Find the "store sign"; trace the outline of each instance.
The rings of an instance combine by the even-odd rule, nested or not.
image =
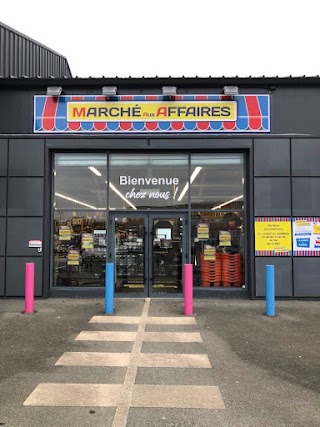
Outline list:
[[[196,103],[192,101],[178,102],[149,102],[151,101],[137,102],[132,101],[116,102],[97,101],[95,102],[68,102],[67,107],[67,118],[68,122],[76,122],[80,121],[89,122],[93,121],[98,122],[114,121],[132,122],[146,120],[153,122],[164,121],[222,121],[235,121],[237,117],[237,105],[235,101],[209,101],[203,102],[199,101]]]
[[[158,178],[147,178],[139,177],[123,176],[123,175],[119,177],[119,182],[120,186],[132,186],[131,189],[126,191],[125,196],[126,199],[161,199],[168,200],[174,196],[166,189],[172,186],[177,189],[179,185],[179,179],[175,177],[165,178],[162,177]],[[135,187],[137,185],[140,187]]]
[[[260,132],[270,132],[269,95],[239,95],[229,98],[223,95],[192,95],[176,96],[174,100],[168,101],[164,100],[163,96],[144,96],[140,95],[128,96],[117,96],[107,100],[105,96],[89,95],[82,96],[77,95],[56,97],[44,96],[34,96],[34,132],[51,133],[79,132],[83,133],[100,132],[108,133],[139,132]]]
[[[291,221],[291,217],[260,217],[255,219],[255,256],[290,256],[292,253],[292,244]]]
[[[320,217],[299,217],[292,219],[293,235],[293,256],[320,256]]]

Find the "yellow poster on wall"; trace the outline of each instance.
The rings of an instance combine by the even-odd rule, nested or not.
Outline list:
[[[274,255],[281,253],[285,253],[290,254],[292,249],[292,239],[291,222],[290,218],[273,218],[256,218],[255,223],[255,254],[259,256]]]

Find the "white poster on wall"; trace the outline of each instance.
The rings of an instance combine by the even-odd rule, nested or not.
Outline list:
[[[320,251],[320,218],[316,217],[306,217],[302,218],[293,218],[292,225],[293,223],[293,245],[294,255],[298,256],[302,256],[319,255]]]

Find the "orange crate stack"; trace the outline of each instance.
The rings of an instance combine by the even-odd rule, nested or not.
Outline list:
[[[225,287],[229,287],[232,285],[236,287],[241,287],[241,279],[242,275],[241,268],[241,257],[238,253],[236,254],[222,254],[222,285]]]
[[[221,281],[221,254],[216,252],[216,260],[204,260],[204,254],[200,254],[201,276],[201,286],[208,287],[212,285],[219,288]]]

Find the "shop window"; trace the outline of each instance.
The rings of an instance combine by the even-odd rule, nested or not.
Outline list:
[[[126,154],[124,155],[110,155],[110,172],[109,195],[109,203],[110,209],[126,209],[133,210],[146,208],[167,209],[188,208],[188,197],[186,189],[189,181],[188,172],[188,155],[169,154],[131,155]]]
[[[103,154],[62,153],[55,155],[54,168],[54,206],[55,210],[88,208],[94,210],[103,209],[107,209],[107,157]]]
[[[222,209],[243,209],[244,191],[244,178],[243,155],[235,153],[229,153],[218,154],[196,154],[191,156],[191,173],[190,177],[191,189],[191,207],[194,209],[209,209],[213,210]]]
[[[95,211],[85,212],[80,211],[76,212],[56,211],[54,215],[54,265],[53,286],[95,286],[104,286],[107,240],[107,233],[104,212]]]
[[[192,212],[192,260],[194,268],[194,286],[209,287],[241,287],[244,283],[244,229],[243,212]]]

